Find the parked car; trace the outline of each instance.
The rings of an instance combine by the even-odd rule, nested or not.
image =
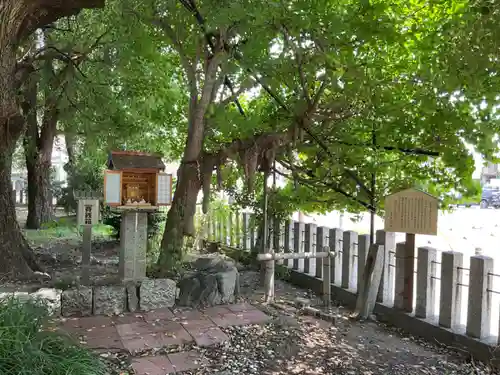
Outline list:
[[[483,209],[490,208],[488,207],[500,208],[500,186],[490,185],[484,185],[482,191],[480,204],[480,208]]]

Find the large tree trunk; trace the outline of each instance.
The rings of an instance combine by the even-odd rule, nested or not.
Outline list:
[[[9,140],[5,138],[0,137],[0,237],[0,256],[2,260],[0,263],[0,279],[5,277],[15,279],[30,276],[33,272],[23,254],[29,253],[30,251],[24,239],[16,218],[16,212],[14,202],[12,198],[11,165],[11,156],[13,152],[13,148],[9,145]]]
[[[70,2],[52,1],[40,1],[2,0],[0,6],[0,69],[0,260],[0,279],[4,277],[17,278],[25,276],[31,276],[34,271],[39,269],[18,225],[12,192],[11,172],[12,158],[16,144],[24,130],[24,119],[20,113],[17,98],[17,90],[20,85],[16,64],[17,64],[16,51],[19,44],[39,27],[49,24],[65,16],[76,14],[83,8],[104,7],[104,0],[79,0]]]
[[[164,274],[173,269],[183,258],[184,234],[192,235],[187,228],[191,229],[196,209],[196,203],[199,192],[201,188],[201,183],[197,163],[182,163],[177,172],[177,183],[174,198],[170,209],[167,216],[165,230],[162,241],[162,251],[159,256],[158,263],[159,271]]]

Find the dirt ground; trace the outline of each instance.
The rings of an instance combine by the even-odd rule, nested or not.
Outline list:
[[[274,318],[270,324],[224,328],[231,341],[223,345],[198,349],[209,362],[209,366],[184,374],[217,374],[221,375],[238,374],[366,374],[490,374],[494,372],[484,365],[471,361],[467,354],[458,352],[429,343],[377,322],[353,322],[348,319],[349,311],[339,305],[333,310],[336,317],[334,324],[303,315],[292,309],[283,310],[262,304],[263,292],[259,287],[258,274],[250,269],[242,269],[240,278],[242,298],[252,303]],[[41,284],[64,288],[64,284],[76,283],[80,270],[79,264],[80,256],[79,243],[73,239],[58,238],[35,247],[36,254],[51,276],[51,280],[43,280],[40,284],[0,286],[4,290],[36,288]],[[104,283],[116,279],[118,270],[118,242],[108,240],[101,240],[94,243],[92,251],[92,278],[95,283]],[[276,298],[283,306],[299,297],[311,298],[314,304],[320,305],[319,299],[308,291],[300,289],[281,281],[276,281]]]

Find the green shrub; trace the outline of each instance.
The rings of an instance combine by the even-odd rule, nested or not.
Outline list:
[[[20,303],[17,299],[13,298],[0,303],[0,374],[6,375],[103,375],[107,373],[105,364],[92,352],[82,347],[68,336],[60,332],[46,329],[48,320],[47,307],[37,302]]]
[[[108,206],[101,208],[102,223],[106,225],[111,226],[114,230],[112,234],[112,238],[119,239],[120,237],[121,213],[111,210]],[[156,236],[163,230],[166,219],[166,212],[157,212],[153,213],[148,213],[148,239],[151,240]]]

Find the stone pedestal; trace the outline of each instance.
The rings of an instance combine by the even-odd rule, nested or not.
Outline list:
[[[119,273],[122,281],[142,281],[146,276],[146,261],[147,239],[147,212],[130,211],[126,211],[122,213],[120,241],[120,265]]]

